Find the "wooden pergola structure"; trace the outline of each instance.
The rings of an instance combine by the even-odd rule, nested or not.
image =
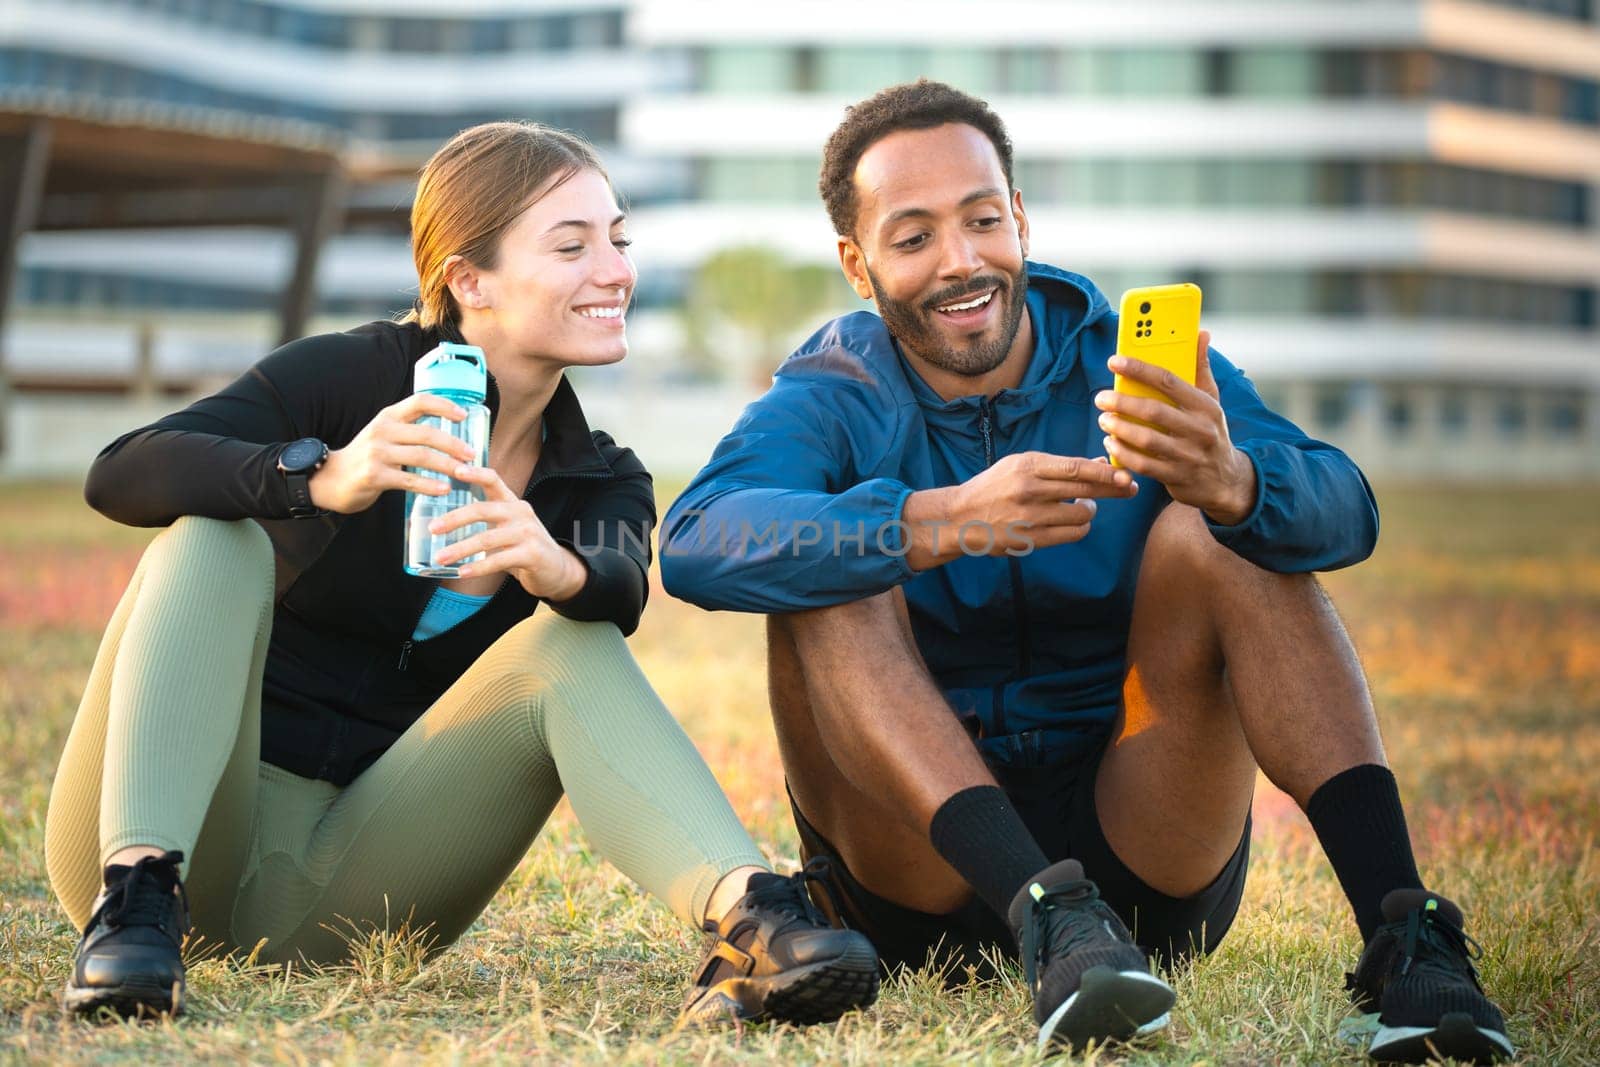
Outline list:
[[[17,276],[20,241],[29,232],[223,226],[283,227],[295,236],[295,255],[281,298],[279,335],[285,341],[301,335],[314,308],[316,267],[323,244],[343,223],[349,177],[342,139],[309,125],[192,108],[127,106],[73,96],[0,97],[0,337]],[[5,450],[7,383],[5,352],[0,347],[0,453]]]

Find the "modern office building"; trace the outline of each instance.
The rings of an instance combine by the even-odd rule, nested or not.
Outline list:
[[[1088,273],[1113,297],[1128,285],[1187,279],[1202,285],[1215,344],[1255,378],[1269,401],[1313,432],[1347,445],[1377,475],[1403,477],[1600,478],[1600,25],[1593,0],[1259,0],[1255,2],[1018,0],[739,5],[688,0],[454,0],[450,5],[399,0],[0,0],[0,102],[9,93],[90,94],[142,100],[157,108],[228,109],[337,130],[375,180],[355,190],[358,207],[405,206],[408,170],[454,129],[487,118],[531,117],[580,130],[599,144],[632,202],[646,307],[668,306],[708,255],[731,244],[767,243],[799,262],[831,263],[834,240],[815,190],[821,143],[849,103],[888,84],[928,75],[987,97],[1010,125],[1037,257]],[[268,306],[288,249],[224,233],[201,240],[150,234],[150,254],[129,259],[122,236],[35,240],[24,260],[23,303],[49,307],[151,303],[214,307]],[[329,251],[322,274],[325,308],[354,315],[398,307],[411,280],[402,235],[370,209]],[[671,330],[654,333],[648,368],[670,362]]]
[[[1114,299],[1124,286],[1187,279],[1203,286],[1214,343],[1250,372],[1271,401],[1313,432],[1347,443],[1370,468],[1392,475],[1511,473],[1528,479],[1600,471],[1600,222],[1600,29],[1591,0],[1495,3],[1424,0],[1076,3],[1010,0],[862,4],[836,0],[773,6],[758,19],[729,20],[717,5],[640,0],[629,15],[629,41],[660,59],[660,88],[625,105],[620,138],[634,151],[688,168],[693,196],[640,217],[640,231],[684,268],[722,244],[759,237],[800,258],[831,259],[833,240],[815,191],[821,143],[846,104],[887,84],[928,75],[987,97],[1008,123],[1016,148],[1016,180],[1030,209],[1034,256],[1089,273]]]

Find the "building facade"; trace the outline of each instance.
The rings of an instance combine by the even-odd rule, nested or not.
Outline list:
[[[1088,274],[1113,298],[1126,286],[1192,279],[1202,286],[1215,345],[1249,372],[1270,402],[1313,433],[1342,443],[1380,477],[1600,478],[1600,25],[1593,0],[1319,0],[1070,2],[1018,0],[851,3],[833,0],[761,7],[682,0],[454,2],[447,8],[414,0],[0,0],[0,91],[105,94],[169,108],[229,108],[341,130],[355,154],[398,176],[356,190],[366,205],[407,204],[409,169],[457,128],[490,119],[526,116],[577,130],[597,142],[632,204],[645,310],[671,308],[705,258],[730,244],[767,243],[799,262],[831,263],[835,243],[815,190],[821,144],[846,105],[886,85],[927,75],[988,98],[1012,130],[1017,182],[1031,213],[1035,256]],[[124,235],[36,241],[24,259],[22,305],[247,308],[270,302],[275,273],[271,243],[221,233],[196,244],[177,235],[146,235],[151,254],[129,258]],[[335,241],[322,274],[326,309],[351,316],[403,307],[412,280],[403,235],[390,221]],[[644,367],[670,366],[674,335],[665,311],[647,337]]]
[[[1215,345],[1249,371],[1273,405],[1309,429],[1351,447],[1371,470],[1398,476],[1510,474],[1529,480],[1600,471],[1600,337],[1596,319],[1600,272],[1600,25],[1588,0],[1490,4],[1429,0],[1077,3],[989,0],[979,15],[959,0],[867,5],[831,0],[773,8],[761,21],[729,22],[710,6],[643,0],[630,13],[630,40],[662,58],[663,86],[625,106],[620,136],[636,151],[687,166],[693,195],[652,211],[653,241],[686,268],[716,247],[757,234],[798,258],[831,259],[833,241],[815,191],[821,144],[845,105],[887,84],[928,75],[988,98],[1008,124],[1016,149],[1015,179],[1030,210],[1034,256],[1088,273],[1112,297],[1129,285],[1192,279],[1202,286]]]

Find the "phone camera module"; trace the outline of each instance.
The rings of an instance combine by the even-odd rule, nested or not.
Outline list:
[[[1151,310],[1151,303],[1147,301],[1140,304],[1139,310],[1140,314],[1148,314]]]

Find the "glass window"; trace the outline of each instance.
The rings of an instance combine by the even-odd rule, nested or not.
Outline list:
[[[705,54],[703,72],[705,89],[716,92],[738,92],[775,93],[789,91],[793,86],[791,50],[779,47],[753,46],[711,48]]]
[[[1439,427],[1445,435],[1454,437],[1464,435],[1469,424],[1469,399],[1466,390],[1456,387],[1447,387],[1439,394]]]
[[[572,47],[584,49],[605,49],[617,47],[621,42],[621,27],[622,17],[620,12],[595,12],[575,16],[573,20]]]
[[[1572,79],[1565,79],[1564,92],[1561,108],[1560,117],[1570,121],[1593,125],[1600,121],[1600,85],[1593,81],[1579,81]]]
[[[1101,192],[1101,186],[1107,179],[1104,169],[1097,160],[1070,158],[1062,162],[1061,175],[1063,194],[1071,202],[1079,204],[1094,204],[1104,202],[1106,194]]]
[[[1585,427],[1585,414],[1583,400],[1575,396],[1552,394],[1545,399],[1543,415],[1543,423],[1550,436],[1563,439],[1577,438],[1581,436]]]
[[[538,20],[540,24],[544,48],[556,51],[564,51],[573,47],[578,15],[557,15]]]
[[[1198,160],[1190,159],[1173,159],[1162,161],[1159,171],[1160,188],[1153,202],[1180,207],[1203,204],[1203,171]]]
[[[516,20],[510,27],[511,49],[518,51],[539,51],[560,50],[570,46],[572,29],[570,17],[530,17]]]
[[[1268,409],[1280,414],[1286,411],[1289,397],[1287,388],[1284,384],[1275,382],[1262,382],[1258,381],[1253,383],[1262,402]]]
[[[1308,49],[1248,49],[1233,53],[1228,79],[1228,92],[1243,96],[1308,97],[1317,93],[1319,81],[1319,66],[1316,56]]]
[[[256,3],[240,3],[234,16],[233,23],[242,33],[258,36],[266,36],[272,31],[272,10]]]
[[[1307,271],[1226,270],[1213,272],[1208,285],[1204,286],[1207,311],[1212,312],[1268,315],[1273,316],[1303,314],[1315,311],[1315,297],[1316,275]]]
[[[1520,438],[1527,430],[1528,414],[1526,397],[1519,392],[1512,392],[1497,398],[1495,405],[1495,423],[1501,434],[1509,438]]]
[[[1311,205],[1315,198],[1315,166],[1310,160],[1262,160],[1255,163],[1253,204],[1264,206],[1302,207]]]
[[[1055,92],[1059,87],[1057,53],[1053,50],[1034,48],[1019,48],[1002,51],[999,56],[999,80],[998,91],[1020,94],[1039,94]]]
[[[1201,172],[1197,161],[1185,160],[1147,159],[1118,161],[1106,179],[1114,186],[1116,202],[1137,206],[1174,207],[1195,205],[1201,202]]]
[[[1296,315],[1313,313],[1316,309],[1316,275],[1310,271],[1288,270],[1264,271],[1258,280],[1261,313],[1272,315]]]
[[[1413,427],[1414,415],[1411,397],[1403,387],[1394,387],[1385,392],[1383,409],[1385,427],[1394,437],[1406,437]]]
[[[1197,50],[1162,49],[1133,49],[1110,54],[1103,77],[1109,95],[1142,96],[1195,96],[1203,94],[1205,80],[1204,54]]]
[[[829,47],[818,50],[817,87],[825,92],[856,94],[872,93],[885,86],[915,79],[920,72],[919,66],[924,57],[913,49],[888,47]]]
[[[1323,430],[1337,430],[1345,426],[1349,421],[1353,406],[1352,399],[1352,387],[1347,383],[1321,383],[1316,387],[1314,395],[1314,412],[1317,425]]]
[[[1064,167],[1062,161],[1046,159],[1015,160],[1014,167],[1014,178],[1017,188],[1021,190],[1028,204],[1056,203],[1066,198]]]
[[[936,48],[928,51],[922,71],[931,79],[941,81],[973,94],[983,95],[998,91],[995,56],[992,51],[974,48]]]
[[[397,18],[389,20],[388,48],[392,51],[406,53],[429,53],[444,50],[443,43],[448,37],[448,27],[445,20],[429,18]]]
[[[792,57],[793,73],[793,90],[800,92],[815,92],[818,88],[818,48],[804,46],[795,49]]]
[[[481,18],[472,20],[470,27],[468,45],[472,52],[492,53],[508,51],[512,44],[512,25],[509,19],[502,18]]]
[[[312,16],[312,27],[309,38],[321,47],[342,49],[350,46],[352,39],[352,22],[348,17],[340,15],[320,14]]]
[[[1316,202],[1318,179],[1316,165],[1308,160],[1221,159],[1200,161],[1196,166],[1194,181],[1202,202],[1251,209],[1276,206],[1308,206]]]
[[[724,157],[705,160],[701,169],[701,195],[710,200],[724,202],[810,203],[816,200],[816,183],[820,160],[804,157],[783,157],[751,158]]]

